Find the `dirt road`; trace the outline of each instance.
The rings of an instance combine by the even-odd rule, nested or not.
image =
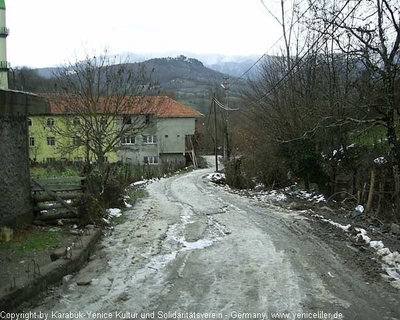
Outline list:
[[[102,240],[99,250],[87,266],[65,284],[58,288],[31,311],[82,312],[78,317],[93,318],[94,312],[103,317],[111,316],[118,319],[153,318],[160,319],[213,317],[227,319],[273,319],[275,312],[289,312],[285,319],[304,318],[329,319],[327,314],[343,315],[344,319],[400,319],[399,293],[394,290],[387,290],[387,285],[382,281],[368,281],[364,274],[323,240],[313,233],[307,219],[293,212],[270,205],[260,206],[258,202],[225,192],[202,178],[213,169],[205,169],[158,181],[146,186],[149,197],[137,205],[134,210],[125,211],[129,221],[116,227],[113,233]]]

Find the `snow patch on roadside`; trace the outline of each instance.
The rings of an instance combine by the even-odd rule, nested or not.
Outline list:
[[[381,241],[371,240],[371,238],[367,235],[367,231],[365,229],[356,227],[355,229],[358,233],[355,237],[357,241],[363,241],[371,247],[375,249],[375,253],[380,257],[381,257],[383,270],[387,273],[382,276],[389,280],[392,285],[398,289],[400,289],[400,254],[396,251],[392,253],[389,248],[385,247],[384,243]],[[342,229],[344,232],[348,232],[352,225],[349,224],[345,226],[335,222],[329,219],[326,219],[322,216],[316,214],[312,216],[321,220],[322,221],[327,222],[337,227]]]
[[[243,196],[262,202],[276,203],[277,202],[283,202],[288,200],[288,196],[292,196],[302,200],[306,200],[313,203],[321,203],[326,202],[325,196],[321,194],[314,194],[304,190],[298,190],[292,191],[296,186],[289,187],[279,190],[275,190],[268,191],[262,190],[266,185],[259,183],[252,189],[246,189],[240,190],[231,188],[229,185],[224,185],[220,187],[225,191]],[[223,184],[222,180],[225,181],[225,175],[218,173],[212,173],[203,177],[207,180],[219,184]]]
[[[350,224],[346,225],[342,225],[329,219],[321,218],[322,221],[327,222],[336,227],[340,228],[344,231],[348,231],[351,226]]]
[[[226,180],[225,174],[223,173],[215,172],[207,175],[206,178],[207,179],[212,182],[215,183],[220,184],[224,184]]]
[[[109,217],[119,217],[123,214],[122,213],[121,209],[117,208],[111,208],[106,210]]]
[[[310,202],[317,203],[326,202],[326,201],[325,197],[321,194],[313,194],[307,191],[303,190],[299,190],[291,192],[291,194],[300,199],[309,201]]]

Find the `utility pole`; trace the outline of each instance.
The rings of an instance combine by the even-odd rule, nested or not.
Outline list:
[[[214,115],[214,119],[215,135],[215,157],[216,171],[218,171],[218,151],[217,134],[217,120],[216,107],[216,103],[215,98],[216,100],[216,95],[214,91],[213,98]]]
[[[230,154],[230,150],[229,152],[230,147],[229,138],[229,120],[228,118],[229,114],[227,110],[224,110],[224,115],[223,119],[224,121],[223,125],[224,135],[224,161],[225,161],[229,160]],[[225,91],[226,107],[228,110],[229,106],[229,103],[228,99],[229,95],[229,77],[228,76],[224,77],[224,81],[221,85],[221,86]]]

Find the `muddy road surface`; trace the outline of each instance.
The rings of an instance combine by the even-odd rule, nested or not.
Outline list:
[[[112,234],[104,237],[88,265],[58,288],[52,289],[44,299],[24,311],[49,311],[54,316],[75,312],[75,317],[127,319],[197,319],[202,318],[239,319],[341,319],[400,319],[399,292],[379,279],[369,280],[358,266],[351,263],[313,231],[307,219],[294,212],[270,205],[260,206],[259,202],[229,193],[203,179],[213,169],[205,169],[151,183],[146,188],[149,195],[132,210],[125,212],[129,220],[116,227]],[[284,315],[274,314],[279,312],[288,313]]]

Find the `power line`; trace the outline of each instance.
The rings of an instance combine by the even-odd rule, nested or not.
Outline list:
[[[267,56],[270,51],[281,41],[284,36],[282,34],[277,41],[258,59],[239,77],[237,78],[231,83],[230,87],[232,87],[234,85],[241,79],[249,72],[266,56]],[[315,3],[319,1],[320,0],[314,0],[314,2],[308,6],[308,7],[297,19],[293,25],[293,26],[297,24],[311,8],[312,5],[313,7]]]
[[[214,100],[218,106],[219,107],[224,110],[227,111],[237,111],[240,109],[236,108],[231,108],[224,105],[219,101],[215,98],[214,99]]]
[[[245,107],[245,109],[250,107],[257,103],[261,102],[264,99],[268,96],[281,85],[282,82],[292,73],[295,68],[297,68],[302,61],[317,44],[324,35],[330,26],[329,24],[325,29],[318,37],[313,43],[308,50],[304,53],[302,57],[296,61],[293,65],[277,83],[269,90],[258,99],[254,101]],[[343,7],[341,9],[335,16],[332,22],[336,20],[337,18],[343,11],[352,0],[347,0]],[[362,0],[359,0],[357,4],[354,7],[347,15],[344,20],[348,18],[348,17],[360,4]],[[340,26],[336,26],[337,29]]]

